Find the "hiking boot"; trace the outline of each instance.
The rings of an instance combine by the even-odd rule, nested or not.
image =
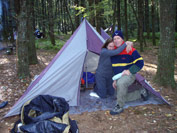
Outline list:
[[[121,111],[122,113],[124,109],[122,108],[117,104],[114,108],[114,109],[110,111],[111,116],[112,115],[116,115],[121,113]]]
[[[143,87],[140,91],[141,95],[141,99],[142,97],[143,101],[147,101],[148,99],[148,95],[149,95],[147,90],[144,88]]]

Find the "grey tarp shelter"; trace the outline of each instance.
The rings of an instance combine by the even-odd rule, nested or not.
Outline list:
[[[11,109],[5,116],[6,117],[16,115],[20,113],[20,109],[23,104],[29,100],[39,95],[49,95],[61,97],[65,98],[69,103],[70,106],[77,106],[79,105],[80,93],[80,81],[82,74],[83,71],[94,71],[97,67],[99,56],[98,56],[101,50],[101,48],[105,40],[101,37],[101,36],[91,25],[85,18],[80,25],[76,30],[74,33],[62,48],[53,59],[49,64],[33,82],[32,82],[23,95],[15,104]],[[92,57],[92,60],[88,59]],[[86,56],[88,55],[89,57]]]

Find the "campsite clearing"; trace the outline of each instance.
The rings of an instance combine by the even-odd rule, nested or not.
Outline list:
[[[149,105],[133,107],[130,107],[123,112],[121,115],[111,116],[108,111],[85,112],[81,114],[75,115],[70,115],[71,118],[77,121],[81,133],[107,133],[138,132],[142,132],[146,133],[153,132],[158,132],[162,133],[171,132],[177,132],[177,90],[172,90],[171,88],[159,86],[153,82],[153,77],[155,74],[157,66],[157,48],[153,47],[153,48],[142,53],[141,54],[145,61],[145,65],[143,69],[140,73],[146,78],[155,89],[161,92],[162,96],[169,102],[174,106],[162,105]],[[1,50],[0,57],[1,55],[0,62],[0,99],[5,101],[6,100],[9,102],[7,106],[0,110],[0,132],[4,133],[8,133],[10,129],[12,129],[14,122],[20,118],[18,116],[10,117],[2,120],[3,117],[15,103],[22,95],[29,84],[31,82],[30,79],[21,79],[17,78],[16,73],[16,65],[15,63],[17,59],[15,55],[5,55]],[[30,66],[31,74],[32,77],[39,74],[48,64],[56,54],[56,52],[52,51],[37,50],[38,57],[40,64]],[[175,78],[177,83],[177,61],[176,59]]]

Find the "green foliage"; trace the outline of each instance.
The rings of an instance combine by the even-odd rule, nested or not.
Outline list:
[[[160,32],[156,32],[155,34],[156,38],[156,44],[158,45],[160,41]],[[149,35],[150,39],[148,39],[146,38],[146,42],[147,41],[152,43],[152,32],[150,32],[150,37]],[[175,47],[177,47],[177,31],[175,34]],[[147,36],[147,33],[145,31],[144,34],[145,38]]]
[[[86,11],[86,8],[85,8],[81,6],[77,6],[75,5],[70,7],[78,11],[79,12],[75,15],[78,16],[81,14],[83,14],[83,17],[86,17],[87,15],[85,11]]]
[[[177,32],[175,32],[175,47],[177,47]]]
[[[36,42],[36,47],[37,49],[41,49],[50,50],[51,49],[56,50],[60,50],[64,44],[65,42],[59,39],[56,39],[56,45],[54,46],[52,45],[50,40],[48,39],[37,39]]]
[[[100,12],[101,10],[101,12],[104,11],[104,14],[101,16],[104,18],[105,22],[104,21],[105,25],[107,22],[107,26],[106,27],[110,26],[112,23],[113,22],[109,20],[112,20],[113,11],[112,8],[112,3],[108,0],[103,0],[96,5],[95,6],[96,11]]]
[[[160,32],[157,32],[155,33],[156,39],[160,39]],[[146,37],[147,36],[147,32],[144,32],[144,36]],[[150,38],[152,38],[152,32],[150,32]]]
[[[36,48],[38,49],[53,50],[60,50],[62,47],[70,37],[72,35],[71,31],[70,33],[69,31],[67,35],[61,33],[61,35],[60,36],[56,36],[56,40],[54,41],[56,41],[56,45],[54,46],[52,45],[50,39],[49,38],[45,38],[37,39],[35,40]]]

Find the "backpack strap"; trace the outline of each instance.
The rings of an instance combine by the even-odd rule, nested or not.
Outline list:
[[[21,121],[20,119],[16,121],[13,128],[11,129],[10,133],[17,133],[18,128],[17,127],[18,124],[22,122]]]

